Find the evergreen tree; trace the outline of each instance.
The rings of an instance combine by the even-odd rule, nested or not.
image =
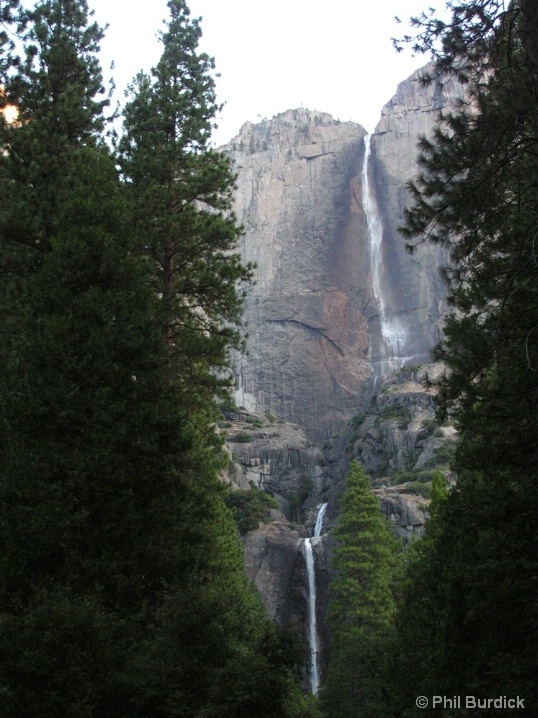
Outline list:
[[[537,104],[535,89],[538,22],[533,4],[521,0],[507,4],[490,0],[450,3],[451,19],[443,22],[434,16],[417,19],[420,47],[437,49],[436,71],[440,78],[455,72],[467,83],[467,99],[454,114],[444,113],[433,139],[420,141],[421,174],[411,185],[414,203],[407,215],[406,236],[411,245],[427,239],[449,246],[453,263],[448,272],[451,299],[456,310],[446,323],[444,337],[436,352],[450,370],[441,385],[441,410],[453,414],[461,434],[454,468],[458,474],[457,488],[451,491],[437,523],[436,535],[418,564],[409,591],[421,595],[422,619],[414,629],[428,636],[430,661],[422,661],[423,675],[413,679],[439,693],[484,695],[513,694],[525,696],[528,715],[536,712],[535,676],[538,663],[536,632],[538,609],[534,588],[538,574],[536,551],[538,388],[535,371],[538,364],[538,267],[535,248],[538,193],[536,178]]]
[[[140,248],[155,262],[155,290],[162,298],[165,331],[178,372],[183,376],[189,393],[194,386],[197,396],[212,397],[227,385],[225,373],[231,348],[242,346],[237,324],[241,318],[242,300],[237,285],[250,279],[250,269],[242,265],[236,247],[241,231],[230,209],[234,179],[228,159],[210,147],[212,123],[217,110],[213,73],[214,61],[197,49],[201,33],[200,22],[190,18],[190,12],[184,0],[169,0],[170,19],[161,38],[164,53],[149,77],[141,73],[134,82],[124,114],[124,133],[119,146],[119,157],[133,207],[134,226],[138,229]]]
[[[387,657],[394,638],[395,597],[401,568],[400,548],[387,520],[380,512],[379,501],[371,491],[370,480],[355,460],[351,465],[347,479],[347,486],[341,502],[341,513],[334,534],[337,544],[333,552],[333,565],[336,575],[330,586],[329,618],[332,634],[332,651],[327,680],[321,692],[321,702],[328,717],[361,717],[390,715],[390,695],[388,689]]]
[[[108,149],[100,139],[103,124],[99,66],[94,56],[100,32],[89,20],[85,1],[51,0],[18,14],[23,56],[19,63],[13,55],[6,97],[20,108],[20,122],[1,126],[0,181],[0,254],[4,280],[1,293],[0,376],[0,714],[6,718],[117,718],[150,715],[154,718],[255,715],[283,718],[302,706],[293,682],[293,662],[282,661],[283,645],[264,613],[245,575],[240,543],[216,474],[222,463],[218,440],[200,409],[212,409],[208,396],[192,385],[192,401],[185,403],[185,376],[173,368],[192,361],[209,375],[213,367],[190,346],[178,346],[172,363],[169,334],[162,332],[162,303],[152,281],[155,267],[138,250],[142,229],[131,230],[132,212]]]
[[[453,556],[442,557],[437,553],[439,535],[444,525],[444,512],[448,495],[446,481],[440,472],[435,472],[432,484],[431,500],[428,508],[429,518],[425,521],[424,536],[409,545],[405,576],[402,586],[402,599],[396,620],[398,632],[390,662],[393,681],[391,688],[395,707],[394,715],[415,716],[422,712],[415,705],[416,696],[453,695],[450,689],[452,685],[448,676],[439,670],[442,661],[448,629],[445,612],[447,585],[445,579],[450,567],[457,566],[457,559]]]
[[[96,144],[104,128],[103,109],[109,103],[103,92],[102,77],[97,54],[103,33],[98,25],[91,22],[86,0],[64,0],[60,2],[50,1],[38,3],[33,9],[20,8],[16,16],[12,16],[13,31],[17,31],[18,43],[7,56],[2,82],[4,86],[4,101],[18,108],[18,120],[15,124],[0,123],[0,146],[4,148],[0,166],[0,232],[10,240],[3,248],[0,269],[9,274],[29,271],[39,263],[43,254],[51,250],[51,241],[57,229],[56,224],[63,200],[71,193],[69,168],[73,151],[78,147]],[[9,50],[10,40],[6,35],[4,48]]]

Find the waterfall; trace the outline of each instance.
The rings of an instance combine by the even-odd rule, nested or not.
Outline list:
[[[383,262],[382,249],[383,227],[374,189],[369,180],[369,163],[371,156],[371,136],[367,135],[364,139],[365,150],[362,171],[362,185],[363,207],[367,222],[371,262],[372,282],[373,293],[379,308],[381,339],[380,345],[370,359],[376,376],[386,376],[402,368],[407,358],[403,354],[406,338],[406,332],[401,322],[395,317],[389,315],[383,281]]]
[[[328,503],[323,503],[318,512],[315,525],[313,537],[316,538],[320,536],[322,528],[324,516],[327,508]]]
[[[311,671],[310,680],[312,693],[317,694],[319,686],[319,646],[317,630],[315,566],[312,544],[313,540],[321,535],[323,520],[327,507],[327,502],[320,506],[316,519],[313,537],[304,540],[305,559],[307,571],[308,585],[308,619],[309,641],[311,660]]]

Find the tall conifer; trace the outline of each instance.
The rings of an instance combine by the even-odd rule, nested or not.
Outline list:
[[[225,374],[230,348],[242,346],[237,324],[241,316],[242,300],[239,284],[249,280],[250,269],[242,265],[236,250],[241,231],[231,210],[234,179],[227,157],[211,148],[210,135],[217,110],[212,59],[197,49],[201,35],[200,20],[192,19],[185,0],[169,0],[170,18],[161,37],[163,49],[161,59],[150,75],[140,74],[133,84],[124,115],[124,133],[119,145],[119,157],[133,207],[134,224],[138,231],[140,248],[155,262],[155,291],[162,297],[164,330],[178,371],[189,388],[196,387],[198,396],[212,397],[226,385]]]
[[[213,397],[204,385],[192,384],[187,402],[185,366],[194,366],[198,376],[209,377],[218,364],[192,342],[180,344],[162,323],[172,317],[155,286],[155,264],[139,249],[144,219],[132,230],[133,207],[139,200],[121,186],[114,162],[101,138],[103,125],[100,72],[95,54],[101,30],[90,23],[85,0],[49,0],[19,14],[23,58],[12,57],[6,97],[20,108],[19,122],[1,127],[0,267],[3,273],[0,337],[0,714],[8,718],[108,718],[265,715],[284,718],[300,700],[294,688],[290,660],[281,660],[282,642],[269,623],[245,575],[240,543],[230,514],[224,507],[217,472],[222,460],[211,419]],[[208,295],[203,315],[211,316],[211,297],[231,296],[230,321],[241,306],[231,282],[222,294]],[[232,256],[230,275],[226,275],[224,248],[216,241],[217,264],[225,277],[245,274]],[[179,316],[205,337],[197,324],[199,307]],[[222,358],[234,332],[224,329],[217,341]],[[234,238],[238,234],[231,218],[215,218]],[[215,270],[206,246],[208,272]],[[219,305],[214,316],[225,316]]]
[[[457,72],[467,83],[469,102],[442,116],[433,138],[421,140],[419,161],[423,171],[411,185],[413,199],[404,232],[411,245],[427,239],[447,245],[454,261],[448,272],[454,314],[447,319],[437,356],[447,364],[448,373],[441,385],[441,410],[452,415],[461,433],[454,468],[458,473],[457,487],[450,492],[436,523],[435,533],[413,570],[406,603],[411,606],[415,592],[424,610],[415,614],[414,633],[428,640],[427,660],[416,661],[424,670],[407,681],[417,689],[434,687],[442,694],[525,695],[528,715],[536,713],[537,627],[538,607],[535,588],[537,580],[538,434],[538,264],[536,260],[536,236],[538,228],[536,55],[538,24],[534,1],[469,0],[449,3],[451,13],[443,20],[433,14],[416,19],[421,49],[437,48],[435,73],[441,80]],[[413,649],[419,658],[423,644],[419,638]],[[411,642],[403,650],[409,654]]]
[[[4,101],[16,107],[18,112],[17,123],[0,122],[0,145],[4,150],[0,164],[0,232],[9,239],[0,256],[0,268],[9,273],[27,271],[38,264],[43,253],[49,251],[63,199],[70,193],[70,166],[73,152],[80,146],[96,145],[104,128],[103,109],[108,103],[104,90],[97,54],[103,33],[97,24],[91,22],[86,0],[65,0],[61,1],[38,2],[33,9],[20,8],[12,24],[18,35],[18,45],[8,56],[2,82],[4,86]],[[6,37],[5,47],[11,41]]]
[[[321,701],[327,716],[343,718],[389,715],[390,697],[388,693],[387,655],[394,639],[395,598],[398,580],[401,576],[401,550],[387,520],[380,512],[379,501],[371,490],[370,481],[358,463],[353,461],[348,474],[346,489],[341,502],[341,512],[334,534],[336,545],[333,552],[333,566],[335,577],[330,587],[329,619],[332,632],[332,651],[326,685],[322,688]]]

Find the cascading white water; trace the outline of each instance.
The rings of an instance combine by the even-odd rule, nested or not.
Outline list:
[[[313,694],[317,694],[319,687],[319,644],[317,630],[316,597],[315,567],[312,542],[321,535],[323,520],[327,507],[327,502],[320,506],[316,519],[313,537],[304,540],[305,558],[308,582],[308,616],[309,642],[311,658],[311,672],[310,676],[311,690]]]
[[[323,524],[323,520],[325,515],[328,504],[326,503],[321,505],[317,515],[314,531],[313,537],[315,538],[320,537]]]
[[[380,345],[371,358],[375,373],[379,376],[386,376],[402,368],[406,360],[404,354],[406,335],[405,329],[397,318],[389,316],[382,279],[383,261],[382,250],[383,228],[374,189],[369,180],[369,163],[371,155],[371,138],[368,134],[364,139],[365,150],[362,170],[363,208],[367,221],[372,273],[372,284],[374,296],[379,306],[381,337]]]

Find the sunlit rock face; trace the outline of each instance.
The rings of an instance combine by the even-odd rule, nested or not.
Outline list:
[[[397,326],[400,334],[398,363],[424,361],[437,340],[445,306],[446,289],[438,271],[447,260],[441,249],[426,244],[410,257],[398,232],[409,197],[406,183],[416,172],[416,145],[420,134],[430,134],[439,109],[454,101],[459,89],[454,85],[421,87],[416,73],[400,85],[395,96],[385,107],[376,132],[372,138],[368,172],[364,173],[365,131],[359,124],[337,121],[327,114],[300,109],[287,112],[258,124],[246,123],[238,136],[222,149],[230,156],[237,175],[235,211],[245,230],[241,249],[244,261],[256,263],[255,284],[248,289],[245,314],[248,334],[248,355],[236,359],[237,404],[251,411],[271,412],[280,419],[297,423],[318,446],[341,429],[371,395],[380,366],[391,367],[390,356],[379,362],[379,347],[383,344],[381,314],[389,327]],[[372,250],[363,194],[366,182],[375,196],[382,228],[379,269],[373,282]]]

